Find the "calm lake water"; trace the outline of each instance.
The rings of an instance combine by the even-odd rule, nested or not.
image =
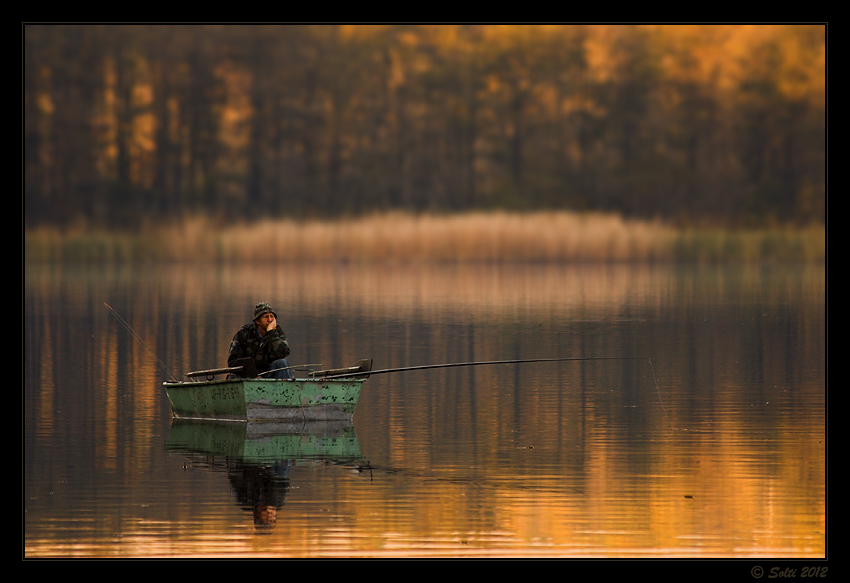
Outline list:
[[[219,268],[199,266],[99,267],[26,265],[24,276],[24,557],[382,557],[752,558],[817,560],[826,556],[826,277],[824,266],[724,267],[643,266],[279,267],[266,265]],[[454,362],[571,357],[628,357],[634,360],[602,360],[454,368],[376,375],[366,381],[352,426],[270,433],[255,425],[174,424],[162,384],[170,375],[224,366],[230,339],[258,301],[271,301],[290,340],[290,363],[344,367],[371,356],[376,369]],[[111,305],[142,342],[125,329],[103,303]]]

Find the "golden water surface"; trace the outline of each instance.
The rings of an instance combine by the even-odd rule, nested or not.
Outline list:
[[[825,268],[624,266],[306,267],[33,267],[25,271],[24,446],[24,557],[572,557],[825,558],[826,550]],[[292,344],[291,362],[343,366],[371,356],[377,369],[440,363],[536,358],[587,358],[557,363],[466,367],[373,375],[365,384],[349,438],[360,454],[353,457],[286,455],[263,462],[197,448],[169,449],[175,431],[160,383],[171,375],[223,365],[231,335],[249,319],[256,301],[271,301]],[[265,525],[254,519],[257,500],[269,495]],[[106,301],[128,322],[132,334],[103,305]]]

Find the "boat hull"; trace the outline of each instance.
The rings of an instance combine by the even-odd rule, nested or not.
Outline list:
[[[364,379],[313,380],[309,379],[277,380],[252,378],[243,379],[214,380],[198,382],[168,382],[164,384],[174,417],[184,419],[208,419],[238,421],[293,420],[319,421],[352,419]]]

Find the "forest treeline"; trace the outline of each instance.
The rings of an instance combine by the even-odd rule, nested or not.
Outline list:
[[[825,25],[47,25],[23,26],[24,226],[79,223],[124,227],[200,214],[230,219],[339,217],[391,210],[440,212],[561,209],[605,212],[691,224],[706,222],[728,226],[825,222],[826,200]]]

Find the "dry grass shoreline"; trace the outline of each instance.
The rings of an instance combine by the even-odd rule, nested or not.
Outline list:
[[[359,263],[588,262],[825,262],[826,253],[825,226],[736,231],[717,229],[679,229],[654,222],[626,220],[616,215],[542,212],[525,214],[495,213],[472,213],[456,215],[415,215],[392,213],[347,220],[309,221],[276,220],[220,228],[203,218],[187,220],[179,225],[150,227],[138,233],[111,232],[80,228],[63,232],[51,227],[24,231],[25,262],[248,262],[307,263],[336,262]]]

